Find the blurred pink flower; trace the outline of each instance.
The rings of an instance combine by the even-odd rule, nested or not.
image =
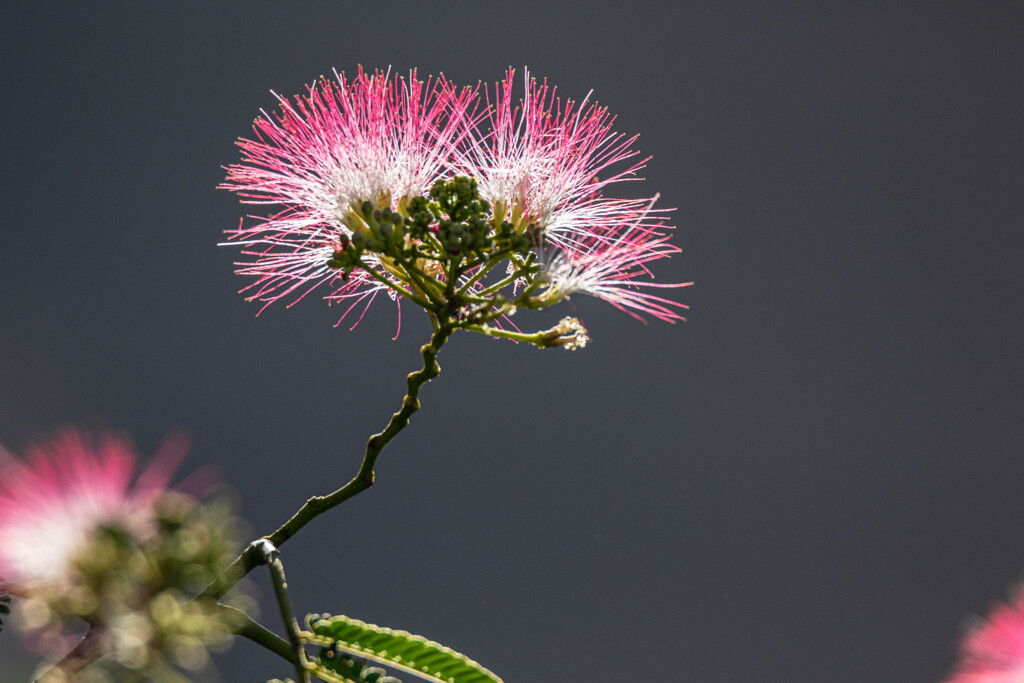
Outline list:
[[[278,204],[285,208],[267,217],[254,216],[255,223],[229,232],[229,239],[244,246],[243,254],[254,260],[238,264],[237,274],[254,276],[257,280],[243,290],[251,299],[269,303],[291,296],[296,301],[323,284],[327,300],[354,300],[341,318],[361,301],[369,302],[387,286],[359,268],[346,277],[326,264],[345,237],[352,235],[350,209],[369,201],[377,208],[396,208],[411,197],[422,195],[447,167],[452,150],[475,120],[470,109],[476,94],[468,89],[458,91],[443,78],[422,82],[413,70],[406,79],[383,72],[365,73],[361,68],[351,82],[335,71],[335,81],[324,78],[292,103],[277,95],[281,108],[273,117],[265,112],[254,122],[255,139],[239,139],[243,162],[227,167],[227,178],[221,187],[238,193],[246,204]],[[370,265],[384,278],[391,278],[387,270],[369,254]]]
[[[1024,683],[1024,590],[1018,590],[1008,604],[999,604],[992,608],[986,620],[979,620],[965,635],[960,645],[960,660],[945,683]]]
[[[0,449],[0,587],[7,583],[19,588],[28,589],[63,576],[77,552],[82,549],[99,527],[113,523],[146,534],[153,519],[152,505],[164,489],[186,450],[182,437],[167,441],[148,469],[132,484],[135,456],[132,446],[123,437],[107,434],[93,438],[82,432],[67,428],[50,439],[29,449],[23,461]]]

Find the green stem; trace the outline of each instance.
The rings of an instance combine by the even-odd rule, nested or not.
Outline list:
[[[370,266],[361,264],[363,270],[369,274],[377,280],[391,289],[402,295],[424,308],[429,309],[432,307],[430,302],[421,298],[410,292],[403,287],[399,286],[378,272]]]
[[[226,620],[242,624],[234,632],[263,647],[271,652],[292,663],[297,663],[298,659],[292,647],[288,642],[254,620],[247,614],[239,609],[218,603],[217,609],[228,616]]]
[[[300,638],[298,626],[287,590],[287,583],[279,551],[271,542],[265,539],[261,539],[252,544],[257,547],[269,569],[274,590],[289,641],[291,651],[293,655],[292,661],[295,667],[297,678],[296,683],[310,683],[309,675],[305,665],[305,655]]]
[[[545,331],[530,333],[515,332],[487,326],[488,325],[470,324],[463,327],[468,331],[478,332],[489,336],[509,339],[520,342],[530,343],[542,348],[546,348],[550,345],[544,342],[550,337],[550,331]]]
[[[457,296],[459,301],[462,303],[471,303],[484,304],[488,303],[492,301],[490,298],[467,294],[458,294]]]
[[[467,317],[467,322],[463,326],[464,329],[469,329],[466,325],[484,325],[497,319],[507,314],[515,308],[515,306],[506,302],[498,304],[494,299],[488,299],[486,303],[472,310]],[[473,329],[470,331],[479,331]]]
[[[419,289],[423,291],[430,300],[436,306],[441,306],[445,303],[441,297],[434,292],[435,286],[438,291],[443,291],[443,285],[439,282],[424,273],[410,263],[400,262],[399,264],[404,268]]]
[[[429,232],[424,236],[423,244],[429,244],[434,251],[437,257],[429,257],[440,263],[446,260],[446,251],[441,243],[434,235]]]
[[[526,308],[533,308],[533,306],[530,297],[539,287],[546,283],[543,278],[538,277],[531,281],[527,286],[518,296],[516,300],[516,305]]]
[[[369,438],[359,470],[349,483],[327,495],[312,497],[282,526],[265,538],[279,548],[307,524],[320,515],[339,505],[372,486],[374,481],[374,466],[381,451],[397,434],[409,424],[411,415],[419,409],[418,393],[424,384],[439,374],[440,367],[436,359],[438,352],[456,328],[449,324],[446,317],[440,317],[430,343],[420,348],[424,366],[418,371],[407,375],[407,392],[400,410],[394,414],[385,429]],[[204,589],[202,596],[220,598],[245,575],[262,562],[259,552],[251,546],[238,556],[219,578]]]
[[[511,253],[512,249],[505,249],[496,253],[487,259],[480,259],[465,265],[464,270],[469,270],[481,264],[480,269],[462,286],[459,292],[461,294],[468,292],[470,287],[492,269],[503,259]]]
[[[538,268],[534,267],[525,267],[515,271],[502,280],[487,287],[477,292],[477,296],[486,296],[498,291],[511,284],[517,279],[531,274],[537,272]]]
[[[446,279],[445,296],[449,303],[452,301],[456,292],[457,280],[461,272],[459,268],[457,259],[451,259],[449,262],[449,267],[446,273]]]

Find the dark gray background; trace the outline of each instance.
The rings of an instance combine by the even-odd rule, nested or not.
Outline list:
[[[311,494],[326,492],[355,472],[365,438],[395,411],[429,327],[409,307],[397,342],[393,307],[376,303],[356,332],[331,328],[339,312],[313,299],[254,318],[257,308],[235,293],[245,282],[231,271],[238,250],[214,246],[245,211],[232,194],[215,190],[257,111],[335,68],[414,67],[468,84],[499,79],[505,66],[526,66],[577,99],[591,90],[651,155],[644,191],[672,207],[682,255],[655,267],[660,280],[697,282],[678,296],[693,306],[687,324],[640,324],[597,300],[573,300],[594,338],[583,352],[546,351],[463,335],[443,350],[441,377],[423,390],[424,409],[378,462],[378,486],[319,521],[284,548],[296,608],[341,613],[431,636],[476,658],[509,681],[936,682],[949,668],[964,615],[986,610],[1024,571],[1021,258],[1024,253],[1024,4],[1019,2],[673,3],[394,4],[381,2],[11,3],[0,14],[3,79],[0,279],[0,440],[14,449],[62,424],[108,424],[132,433],[146,453],[174,426],[189,426],[196,444],[183,472],[216,462],[240,493],[254,532],[270,532]],[[242,640],[218,662],[226,681],[257,681],[290,673],[279,661]],[[0,680],[21,680],[26,663],[7,632],[0,639]],[[266,599],[263,621],[281,630]]]

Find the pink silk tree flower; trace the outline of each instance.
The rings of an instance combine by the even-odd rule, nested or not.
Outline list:
[[[174,470],[185,453],[185,447],[179,440],[169,444],[132,486],[135,453],[125,438],[109,434],[94,438],[69,428],[47,442],[31,448],[23,461],[0,449],[0,588],[6,583],[28,589],[63,577],[73,559],[89,541],[94,532],[103,525],[115,524],[142,534],[147,534],[153,518],[152,505],[165,489]]]
[[[666,321],[680,320],[679,305],[647,290],[685,285],[645,282],[650,262],[679,252],[665,238],[664,209],[653,208],[657,198],[615,198],[610,194],[646,164],[631,147],[637,138],[614,132],[608,111],[592,103],[558,99],[555,89],[527,77],[523,98],[516,103],[511,68],[480,109],[478,89],[458,89],[443,79],[420,82],[413,71],[407,79],[360,71],[351,81],[336,73],[334,80],[323,79],[294,101],[279,98],[281,108],[274,116],[264,113],[254,124],[255,138],[239,140],[243,162],[228,167],[224,188],[238,193],[244,203],[279,205],[275,213],[245,221],[228,234],[250,260],[237,264],[236,272],[256,279],[242,291],[266,305],[285,297],[293,304],[318,287],[325,300],[346,306],[338,323],[361,304],[356,324],[382,290],[392,299],[408,298],[434,318],[435,326],[451,319],[458,327],[500,336],[488,323],[506,321],[519,309],[544,308],[581,291],[602,298],[637,317],[645,313]]]
[[[28,646],[61,660],[53,676],[46,674],[45,680],[84,680],[76,674],[87,666],[108,672],[86,680],[191,680],[170,674],[172,667],[196,670],[209,663],[209,651],[227,647],[240,623],[235,614],[218,609],[216,598],[194,597],[223,570],[237,552],[237,520],[228,501],[200,501],[167,487],[188,446],[183,436],[167,438],[147,469],[134,478],[135,451],[126,439],[112,434],[91,435],[69,429],[30,449],[23,460],[0,450],[0,590],[18,595],[16,621]],[[82,622],[90,626],[83,639]]]
[[[970,629],[960,644],[960,660],[945,683],[1021,683],[1024,679],[1024,591],[1018,590],[1008,604],[997,604],[990,612],[986,620],[981,620]]]
[[[252,260],[238,264],[236,273],[257,278],[244,290],[250,299],[270,303],[287,297],[295,302],[322,285],[329,301],[353,300],[341,319],[362,300],[368,305],[381,290],[394,294],[380,278],[397,281],[387,262],[369,254],[366,259],[379,278],[361,268],[344,274],[326,264],[354,233],[365,229],[360,207],[395,210],[403,208],[412,197],[422,196],[447,168],[453,149],[473,123],[474,92],[469,89],[459,91],[442,77],[421,82],[413,70],[407,79],[381,72],[367,73],[360,69],[352,81],[335,71],[335,80],[321,79],[293,102],[279,96],[280,111],[273,115],[263,112],[253,125],[254,139],[239,139],[242,162],[228,167],[226,180],[220,187],[239,193],[243,203],[278,205],[283,208],[268,216],[253,216],[254,223],[229,232],[229,239],[244,247],[243,253]]]
[[[677,288],[693,283],[656,283],[642,280],[651,276],[646,263],[680,252],[668,242],[660,215],[667,211],[653,208],[658,195],[640,200],[605,196],[623,182],[640,180],[636,174],[646,163],[632,147],[637,137],[613,132],[614,117],[594,103],[558,99],[555,89],[526,76],[525,92],[519,102],[513,93],[514,70],[509,69],[503,82],[487,93],[489,132],[469,131],[459,147],[456,167],[478,179],[481,195],[492,204],[496,220],[509,220],[521,233],[532,226],[542,274],[550,286],[546,296],[551,303],[579,292],[598,297],[639,319],[644,313],[666,321],[682,320],[679,310],[687,307],[642,290],[646,288]]]
[[[521,100],[513,94],[514,69],[508,69],[505,79],[487,94],[489,132],[482,132],[476,127],[469,130],[458,150],[456,169],[479,180],[481,195],[493,206],[496,219],[507,219],[521,231],[532,225],[540,230],[546,242],[571,250],[581,241],[599,239],[625,225],[637,228],[657,223],[652,205],[655,198],[631,199],[606,197],[604,193],[618,183],[635,180],[648,159],[638,159],[638,153],[630,148],[638,136],[629,137],[611,130],[614,119],[604,108],[588,102],[589,95],[581,103],[557,98],[556,89],[526,76],[526,89]]]
[[[650,277],[650,272],[645,263],[670,256],[681,251],[668,242],[665,235],[634,227],[613,238],[611,234],[601,239],[592,239],[577,244],[575,249],[557,252],[541,271],[550,288],[551,296],[555,298],[567,298],[576,293],[584,293],[601,299],[634,317],[643,320],[643,313],[667,322],[685,320],[679,310],[688,309],[686,305],[642,290],[642,288],[675,288],[687,286],[693,283],[658,283],[639,279]]]

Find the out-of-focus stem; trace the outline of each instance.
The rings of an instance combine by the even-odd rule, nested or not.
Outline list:
[[[82,640],[63,658],[55,665],[46,671],[37,679],[35,683],[61,683],[76,680],[77,674],[92,662],[95,656],[90,653],[93,641],[100,636],[102,630],[93,624],[88,630]]]

